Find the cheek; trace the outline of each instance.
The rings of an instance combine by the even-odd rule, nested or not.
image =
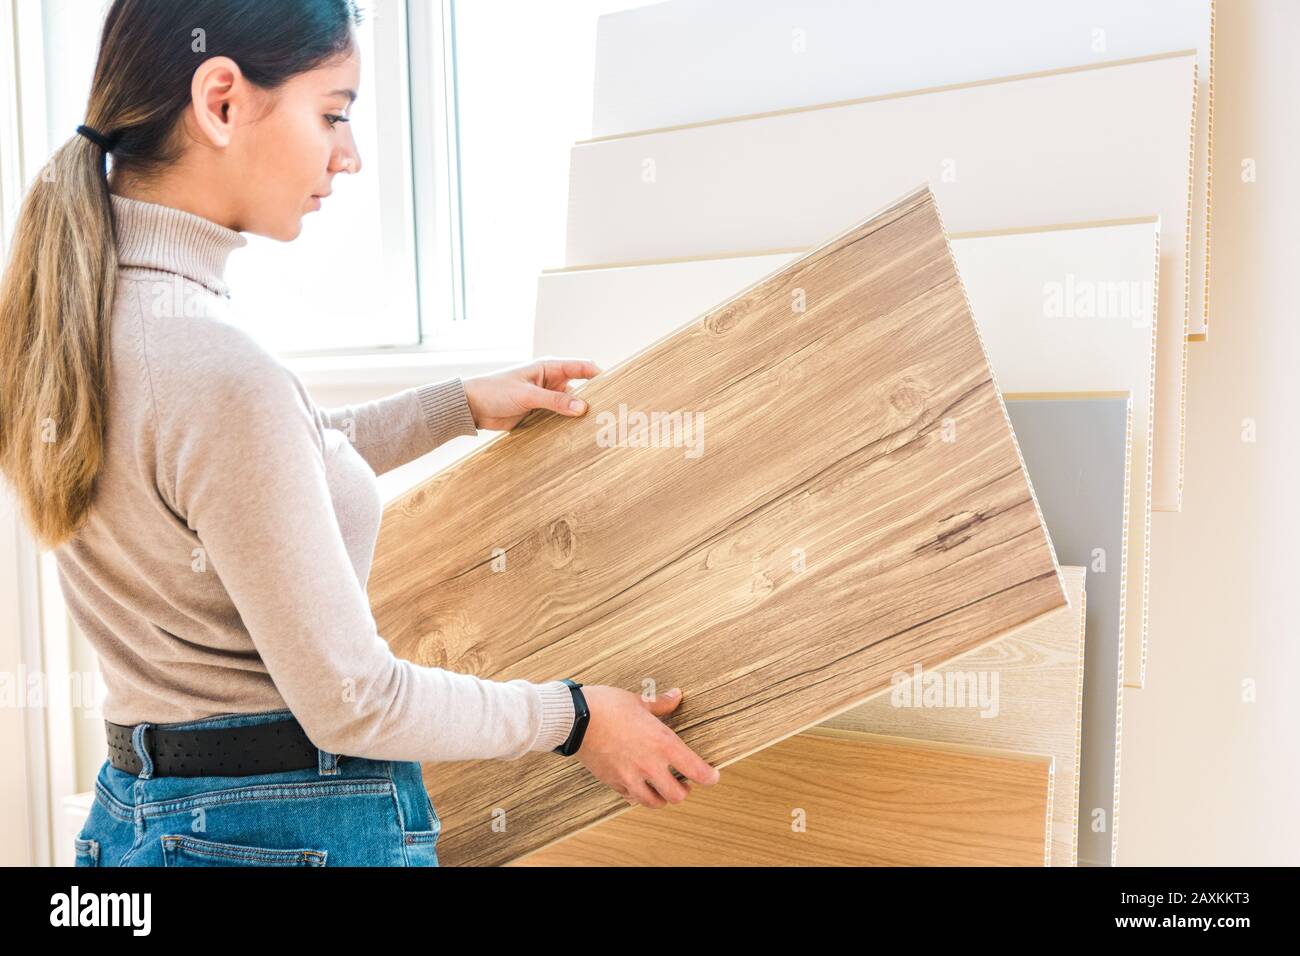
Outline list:
[[[314,186],[318,185],[329,162],[333,134],[322,117],[312,117],[302,122],[294,152],[295,160],[308,184]]]
[[[306,118],[279,125],[265,146],[265,159],[272,180],[269,184],[275,192],[289,199],[304,198],[318,187],[329,161],[330,149],[329,131],[322,118]]]

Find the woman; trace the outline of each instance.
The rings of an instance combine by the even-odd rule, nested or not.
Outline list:
[[[574,751],[591,773],[635,804],[659,806],[686,798],[689,780],[711,785],[718,775],[659,719],[679,704],[679,692],[652,702],[614,687],[485,680],[396,659],[376,629],[364,590],[382,509],[374,477],[476,428],[510,429],[533,407],[577,415],[566,386],[599,370],[582,360],[542,360],[492,375],[432,383],[362,405],[318,410],[296,376],[225,318],[227,257],[253,233],[291,241],[340,173],[358,173],[362,165],[347,124],[359,77],[353,0],[116,0],[107,14],[85,124],[58,150],[24,202],[0,296],[0,460],[38,540],[56,550],[61,584],[72,615],[97,650],[109,694],[104,705],[110,756],[98,774],[95,803],[77,842],[78,865],[435,865],[440,822],[421,781],[420,761],[518,758],[529,751]]]

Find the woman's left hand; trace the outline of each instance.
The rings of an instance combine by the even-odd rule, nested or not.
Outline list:
[[[586,402],[565,391],[571,379],[592,379],[600,370],[593,362],[579,359],[546,357],[493,373],[462,379],[466,394],[477,427],[492,430],[510,430],[532,409],[543,408],[573,417],[583,416],[587,408]]]

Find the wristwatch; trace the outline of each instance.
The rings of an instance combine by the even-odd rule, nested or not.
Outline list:
[[[571,755],[579,750],[589,721],[589,711],[585,698],[580,689],[582,685],[570,679],[566,678],[562,681],[569,686],[573,700],[575,719],[572,731],[564,743],[554,748],[554,752],[566,756]]]

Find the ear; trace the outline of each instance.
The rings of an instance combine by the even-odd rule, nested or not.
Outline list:
[[[233,132],[237,115],[244,102],[247,86],[239,67],[230,57],[218,56],[204,61],[193,74],[191,90],[193,118],[200,136],[215,146],[224,147],[229,145]]]

